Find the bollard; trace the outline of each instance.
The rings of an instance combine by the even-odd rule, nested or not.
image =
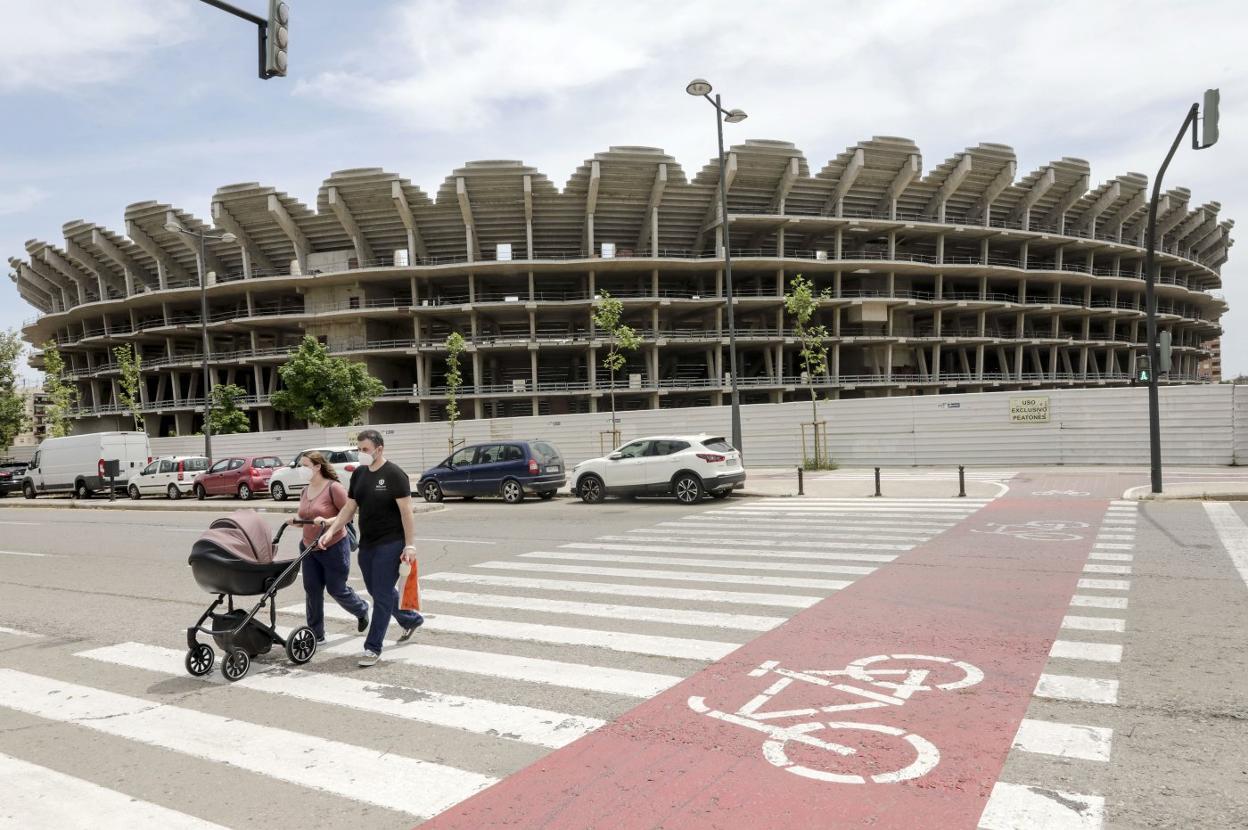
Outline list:
[[[958,469],[959,475],[959,490],[958,497],[966,497],[965,482],[965,474],[963,465],[959,465]]]
[[[798,487],[798,495],[800,496],[804,495],[803,467],[797,467]]]
[[[880,467],[874,467],[874,474],[875,490],[874,497],[881,497],[882,495],[881,488]]]

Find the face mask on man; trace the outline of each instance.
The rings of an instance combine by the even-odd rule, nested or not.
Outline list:
[[[374,458],[372,454],[362,451],[361,450],[358,454],[359,463],[367,467],[372,465]]]

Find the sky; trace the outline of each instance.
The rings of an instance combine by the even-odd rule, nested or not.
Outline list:
[[[1248,10],[1241,0],[1046,0],[871,0],[630,0],[626,3],[547,0],[292,0],[289,77],[262,81],[256,77],[256,27],[196,0],[0,0],[8,35],[0,73],[0,252],[23,257],[30,237],[62,244],[61,224],[78,217],[122,231],[124,206],[147,199],[167,202],[207,218],[211,194],[221,185],[258,180],[314,205],[320,183],[334,170],[382,166],[433,193],[452,169],[474,159],[516,159],[535,166],[561,187],[580,163],[615,144],[663,147],[691,174],[708,162],[716,149],[712,113],[683,90],[692,77],[704,77],[749,119],[726,127],[726,142],[775,138],[795,143],[815,171],[845,148],[876,134],[913,138],[922,150],[924,173],[966,147],[992,141],[1016,148],[1019,176],[1069,155],[1090,161],[1094,185],[1133,170],[1152,178],[1189,107],[1209,86],[1222,89],[1221,142],[1199,153],[1182,146],[1163,184],[1191,188],[1193,205],[1221,201],[1221,217],[1248,221]],[[1223,376],[1248,373],[1248,242],[1224,264]],[[37,312],[0,279],[0,328],[16,327]],[[266,0],[233,0],[239,6],[264,15]]]

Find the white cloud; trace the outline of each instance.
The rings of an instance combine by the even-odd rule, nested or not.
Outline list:
[[[187,37],[186,22],[191,11],[188,4],[156,0],[0,0],[0,19],[4,20],[6,31],[4,60],[0,63],[0,93],[32,89],[63,90],[69,86],[114,81],[125,76],[147,52],[175,45]]]
[[[27,185],[10,191],[0,191],[0,216],[7,216],[25,213],[48,198],[48,193],[36,187]]]

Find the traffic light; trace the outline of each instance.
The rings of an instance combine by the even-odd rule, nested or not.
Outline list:
[[[268,18],[266,52],[266,73],[268,77],[286,76],[287,70],[288,25],[290,14],[289,4],[280,0],[270,0]]]
[[[1149,356],[1145,354],[1137,357],[1136,372],[1136,381],[1139,383],[1149,383],[1151,380],[1151,370]]]
[[[1204,94],[1204,101],[1202,109],[1203,119],[1203,127],[1199,149],[1208,148],[1217,142],[1219,135],[1218,121],[1219,115],[1220,91],[1216,89],[1208,89]]]
[[[1162,373],[1167,373],[1171,371],[1172,334],[1168,331],[1163,331],[1159,334],[1158,355],[1158,371]]]

